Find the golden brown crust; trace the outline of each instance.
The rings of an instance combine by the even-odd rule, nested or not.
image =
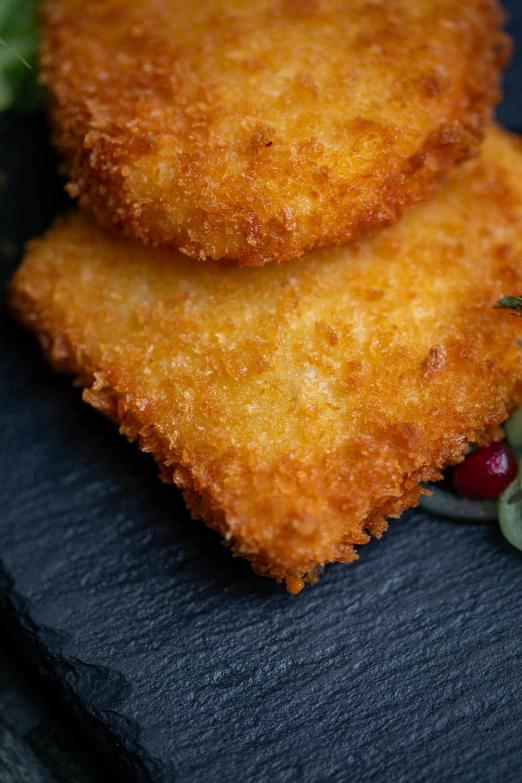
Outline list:
[[[468,442],[499,438],[498,426],[514,405],[522,403],[521,321],[493,308],[499,295],[516,293],[522,286],[522,150],[519,142],[496,129],[490,131],[480,160],[465,164],[429,204],[418,205],[401,223],[358,246],[317,250],[298,262],[249,270],[219,261],[196,266],[178,253],[169,258],[106,234],[81,213],[62,220],[43,239],[33,241],[11,287],[11,305],[18,318],[37,334],[53,365],[79,377],[86,400],[121,425],[121,430],[159,461],[162,478],[180,486],[193,513],[213,525],[258,572],[286,580],[292,592],[302,587],[302,579],[324,563],[355,559],[355,546],[384,531],[385,520],[417,502],[420,481],[437,478],[441,469],[460,460]]]
[[[55,140],[69,163],[69,191],[106,226],[115,226],[146,244],[176,246],[192,258],[238,258],[242,265],[261,265],[273,259],[284,261],[323,245],[343,243],[375,228],[397,221],[407,206],[425,197],[456,164],[470,156],[482,140],[483,128],[498,97],[498,75],[507,58],[508,41],[500,29],[503,19],[496,0],[314,0],[254,0],[250,2],[209,0],[191,4],[149,0],[43,0],[41,11],[43,26],[41,76],[50,91]]]

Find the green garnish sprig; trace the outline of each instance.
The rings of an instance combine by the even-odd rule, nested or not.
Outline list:
[[[18,111],[31,111],[38,108],[42,100],[43,91],[37,82],[37,63],[38,31],[35,15],[36,0],[0,0],[0,112],[10,109]]]
[[[497,306],[495,305],[494,309],[503,309],[512,310],[511,314],[518,317],[522,317],[522,297],[504,296],[498,300]]]

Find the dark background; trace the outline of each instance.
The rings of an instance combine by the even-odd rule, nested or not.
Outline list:
[[[80,402],[79,392],[48,369],[34,344],[2,310],[0,329],[0,472],[0,781],[100,781],[104,777],[161,783],[231,781],[409,781],[521,781],[522,650],[521,646],[522,558],[506,544],[494,526],[457,525],[410,513],[394,523],[382,541],[363,548],[357,566],[329,566],[319,585],[294,598],[272,582],[254,576],[246,563],[231,557],[211,531],[190,520],[177,490],[159,484],[152,460],[124,442],[113,427]],[[41,232],[66,204],[42,117],[0,117],[0,273],[6,281],[18,262],[24,240]],[[522,50],[505,79],[506,98],[497,115],[511,129],[522,132]],[[522,3],[513,0],[507,5],[522,49]]]

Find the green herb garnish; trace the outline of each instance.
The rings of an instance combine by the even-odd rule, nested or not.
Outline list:
[[[37,83],[36,66],[37,62],[38,30],[35,18],[35,9],[37,0],[0,0],[0,111],[11,109],[19,111],[32,111],[41,104],[43,90]]]
[[[504,296],[499,299],[497,304],[493,309],[505,309],[513,311],[511,314],[522,318],[522,297],[516,297]]]

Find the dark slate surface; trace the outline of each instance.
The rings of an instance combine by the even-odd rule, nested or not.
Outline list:
[[[0,783],[31,783],[30,773],[37,781],[44,773],[55,783],[101,783],[113,780],[113,775],[108,774],[107,763],[95,753],[80,724],[71,725],[67,712],[57,708],[56,695],[53,688],[45,687],[46,681],[34,673],[7,638],[2,634],[0,643]]]
[[[0,505],[0,632],[12,638],[52,686],[54,694],[125,779],[161,783],[206,783],[235,781],[403,783],[430,781],[521,781],[522,647],[520,608],[522,604],[522,558],[505,544],[494,527],[456,525],[410,513],[394,523],[382,541],[363,548],[357,565],[329,567],[319,585],[294,598],[268,580],[255,577],[244,562],[232,559],[214,534],[189,519],[177,490],[159,484],[152,460],[124,442],[113,427],[80,402],[79,392],[49,371],[32,342],[3,313],[0,328],[0,431],[2,435]],[[0,140],[0,164],[7,172],[9,188],[0,193],[0,265],[5,278],[16,263],[17,241],[43,228],[61,200],[42,126],[34,119],[12,124],[5,118]],[[522,60],[518,60],[507,82],[508,99],[499,116],[513,128],[522,130]],[[522,31],[522,8],[513,0],[512,11]]]

